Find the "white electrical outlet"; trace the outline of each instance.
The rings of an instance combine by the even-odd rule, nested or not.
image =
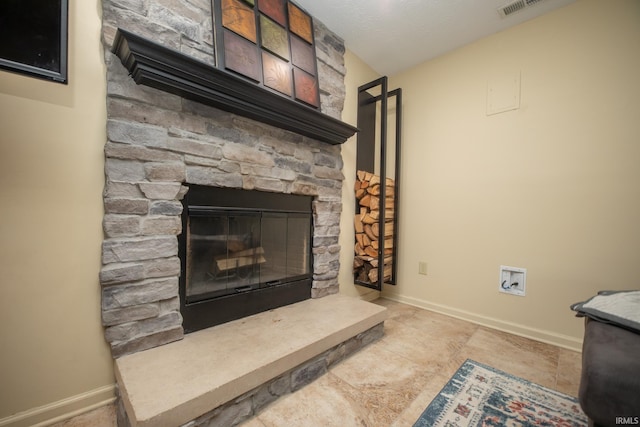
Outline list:
[[[425,262],[419,262],[419,269],[418,273],[422,275],[427,275],[427,263]]]
[[[526,269],[522,268],[506,266],[500,266],[499,287],[499,291],[505,293],[518,296],[525,296],[526,284]]]

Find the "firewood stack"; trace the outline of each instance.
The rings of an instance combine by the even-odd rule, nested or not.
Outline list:
[[[355,193],[359,211],[355,216],[355,235],[356,241],[355,246],[354,273],[356,280],[363,282],[378,283],[380,239],[384,239],[384,249],[383,282],[391,280],[393,257],[394,212],[395,186],[394,180],[387,178],[386,182],[384,207],[385,211],[385,223],[381,224],[380,206],[381,202],[381,181],[380,176],[364,171],[358,170],[355,186]]]

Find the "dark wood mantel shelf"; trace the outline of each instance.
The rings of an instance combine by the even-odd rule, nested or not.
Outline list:
[[[304,105],[271,92],[253,83],[125,30],[118,29],[114,41],[112,50],[120,59],[136,83],[148,86],[249,118],[331,144],[342,144],[357,131],[357,128]]]

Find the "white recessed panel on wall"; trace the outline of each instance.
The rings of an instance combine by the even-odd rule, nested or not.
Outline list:
[[[519,71],[511,73],[501,73],[490,78],[487,85],[487,103],[486,112],[487,116],[513,110],[519,109],[520,105],[521,80]]]
[[[500,267],[499,288],[498,288],[500,292],[518,296],[525,296],[526,292],[526,268],[513,267],[501,265]]]

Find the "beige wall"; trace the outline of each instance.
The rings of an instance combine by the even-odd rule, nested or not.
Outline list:
[[[112,363],[108,347],[104,341],[100,318],[100,288],[98,280],[100,265],[102,233],[103,149],[106,136],[105,75],[100,38],[100,1],[71,1],[70,5],[69,54],[69,86],[0,71],[0,263],[2,294],[0,298],[0,425],[29,425],[107,400],[113,396]]]
[[[462,48],[392,77],[390,86],[404,89],[403,198],[400,208],[399,286],[384,288],[385,296],[578,349],[583,329],[581,320],[573,317],[568,305],[591,296],[600,289],[639,289],[640,229],[640,84],[640,1],[580,0],[574,4]],[[504,75],[521,75],[521,102],[519,110],[486,116],[487,81],[504,81]],[[498,293],[499,265],[527,268],[526,298]],[[418,261],[428,262],[428,276],[418,275]]]
[[[570,346],[579,342],[583,324],[572,316],[567,306],[604,288],[638,288],[636,260],[640,258],[639,214],[640,208],[639,80],[640,3],[634,0],[579,0],[576,4],[478,42],[392,78],[390,87],[403,87],[405,100],[403,185],[398,286],[385,288],[386,296]],[[100,4],[96,1],[70,2],[70,84],[65,86],[0,71],[0,268],[3,272],[0,305],[0,426],[30,425],[108,400],[113,394],[112,360],[101,329],[99,283],[105,124],[105,89],[100,32]],[[377,293],[353,285],[351,270],[353,238],[353,183],[355,172],[355,141],[354,137],[343,146],[345,183],[342,221],[341,292],[371,300]],[[521,72],[521,109],[486,117],[486,82],[504,72]],[[347,51],[347,99],[342,119],[356,124],[356,87],[379,76],[358,58]],[[497,293],[499,264],[528,267],[527,297],[521,298]],[[428,261],[428,276],[417,275],[417,261]]]
[[[368,300],[376,299],[381,294],[377,291],[354,285],[352,268],[353,262],[353,248],[355,241],[355,236],[353,219],[355,214],[354,189],[356,170],[357,136],[354,136],[341,146],[341,152],[344,164],[343,170],[344,178],[342,199],[343,203],[341,218],[341,230],[339,243],[342,249],[340,259],[341,268],[339,273],[340,293]],[[342,121],[357,126],[357,107],[358,87],[380,77],[380,76],[358,57],[351,52],[347,50],[345,54],[345,64],[347,71],[345,79],[346,93],[345,103],[342,115]]]

